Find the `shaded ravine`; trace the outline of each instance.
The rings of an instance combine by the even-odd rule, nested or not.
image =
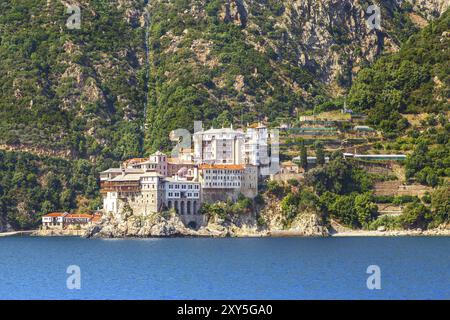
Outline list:
[[[145,4],[146,6],[143,13],[144,19],[145,37],[144,41],[145,53],[146,53],[145,60],[145,66],[146,70],[145,75],[145,82],[144,86],[145,92],[144,110],[143,121],[143,128],[144,136],[147,129],[148,124],[147,120],[148,116],[148,106],[149,100],[148,96],[149,92],[150,70],[150,53],[149,38],[151,25],[150,22],[150,0],[145,0]]]

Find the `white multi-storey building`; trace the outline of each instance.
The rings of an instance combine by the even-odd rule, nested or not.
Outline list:
[[[176,212],[182,215],[193,215],[197,214],[201,204],[201,190],[200,183],[196,181],[190,181],[181,179],[177,177],[172,178],[165,178],[165,201],[167,209],[175,209]]]
[[[140,215],[146,215],[167,210],[173,209],[178,213],[182,215],[197,215],[201,204],[201,189],[199,181],[191,181],[177,177],[171,178],[165,177],[154,172],[145,172],[147,173],[122,175],[102,183],[102,191],[104,203],[104,211],[118,214],[126,202],[132,208],[134,213]]]
[[[240,194],[253,199],[257,195],[258,189],[258,167],[250,165],[210,165],[206,164],[199,167],[199,180],[201,184],[203,199],[204,201],[209,202],[222,201],[230,199],[234,201],[237,199]]]
[[[269,136],[268,128],[261,124],[256,124],[248,127],[245,137],[245,162],[252,165],[259,166],[268,166],[270,162],[268,146]]]
[[[243,153],[245,141],[245,134],[241,131],[234,130],[232,126],[231,128],[213,129],[194,133],[193,139],[194,141],[194,161],[197,165],[204,164],[244,164],[244,155]]]
[[[243,179],[245,169],[244,165],[200,165],[200,181],[203,189],[240,189]]]
[[[271,158],[269,154],[269,131],[267,127],[259,123],[248,127],[246,132],[235,130],[232,128],[212,129],[204,131],[200,131],[194,134],[194,162],[198,165],[204,164],[247,165],[257,166],[260,170],[269,167],[271,162]]]

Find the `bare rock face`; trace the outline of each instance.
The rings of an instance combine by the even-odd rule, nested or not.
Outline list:
[[[330,233],[326,226],[323,225],[318,212],[308,211],[300,212],[292,222],[286,226],[285,219],[283,215],[279,200],[267,198],[265,207],[260,211],[260,217],[265,221],[267,232],[273,236],[293,236],[316,237],[325,237],[330,235]]]
[[[415,11],[420,12],[428,19],[432,19],[438,17],[450,7],[450,0],[406,0],[412,4]],[[405,0],[399,0],[400,3]]]
[[[278,200],[267,199],[266,204],[260,212],[252,211],[236,214],[230,213],[223,217],[208,214],[206,224],[195,231],[185,226],[179,216],[173,212],[167,213],[157,213],[147,216],[135,215],[129,206],[124,205],[119,215],[108,214],[103,217],[101,223],[88,229],[84,236],[98,238],[118,238],[175,237],[189,236],[194,237],[249,237],[282,236],[324,237],[329,235],[327,228],[323,225],[317,212],[301,212],[286,228],[282,211]],[[261,219],[266,222],[261,224]]]
[[[223,21],[240,26],[248,44],[260,51],[274,51],[278,63],[289,63],[307,70],[319,80],[326,84],[348,85],[352,78],[363,65],[374,61],[375,57],[384,52],[390,52],[399,50],[400,41],[395,35],[400,29],[394,17],[398,12],[405,13],[404,3],[409,2],[416,17],[426,22],[440,16],[449,6],[449,0],[387,0],[378,2],[381,9],[381,30],[374,30],[367,23],[372,11],[367,12],[370,2],[359,0],[281,0],[269,5],[266,0],[225,0],[216,16]],[[196,10],[191,15],[204,20],[207,15],[205,11],[211,2],[205,0],[191,1]],[[158,6],[160,0],[155,0],[152,6]]]
[[[328,236],[329,234],[328,229],[322,225],[320,220],[317,214],[311,212],[305,212],[296,217],[296,218],[291,225],[290,230],[304,236]]]
[[[244,0],[228,0],[226,1],[225,2],[225,7],[224,20],[228,22],[232,22],[238,24],[242,27],[244,28],[247,26],[248,18],[248,12],[246,6],[246,4]]]
[[[148,216],[137,216],[133,215],[129,216],[125,214],[121,219],[118,219],[112,215],[105,216],[100,224],[92,227],[86,232],[85,237],[104,238],[135,238],[158,237],[188,236],[193,234],[192,230],[186,228],[177,215],[173,214],[169,214],[165,215],[161,214],[155,214]]]
[[[267,229],[258,225],[255,213],[251,212],[252,213],[240,214],[230,214],[224,219],[216,217],[209,217],[206,226],[201,227],[196,233],[197,236],[220,237],[256,237],[267,236],[269,233]]]
[[[284,8],[283,14],[274,17],[276,29],[283,33],[280,40],[268,40],[278,54],[280,59],[284,59],[288,54],[297,53],[297,65],[307,69],[321,80],[328,84],[338,81],[348,81],[359,69],[363,62],[372,62],[377,55],[384,51],[390,52],[399,50],[399,41],[390,34],[397,27],[388,12],[400,9],[401,1],[381,1],[381,30],[373,30],[367,23],[370,15],[367,11],[367,2],[358,0],[300,0],[295,1],[282,1]],[[410,0],[415,11],[426,19],[430,20],[440,16],[449,6],[449,0]],[[250,14],[248,25],[252,25],[252,18]]]

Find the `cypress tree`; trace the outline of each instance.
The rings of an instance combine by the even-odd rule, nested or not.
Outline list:
[[[304,144],[302,144],[300,148],[300,164],[302,168],[306,171],[308,167],[307,156],[307,150]]]
[[[322,143],[318,142],[315,147],[316,149],[317,165],[319,166],[323,166],[325,163],[325,159],[324,148],[322,144]]]

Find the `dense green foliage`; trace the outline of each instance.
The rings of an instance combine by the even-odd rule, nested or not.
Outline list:
[[[369,227],[370,229],[375,230],[379,227],[382,226],[389,230],[408,229],[415,229],[419,228],[424,230],[426,229],[435,228],[444,223],[450,222],[450,187],[446,185],[435,190],[431,195],[429,203],[427,203],[427,197],[422,198],[422,203],[417,198],[407,204],[401,216],[384,216],[372,222]]]
[[[330,163],[312,170],[308,173],[305,180],[307,184],[311,185],[319,196],[321,205],[330,218],[336,219],[343,224],[349,226],[356,228],[368,228],[369,224],[378,216],[378,208],[370,191],[374,182],[376,181],[376,177],[359,168],[356,164],[342,158],[341,156],[334,156]]]
[[[368,111],[370,122],[379,126],[386,133],[399,133],[407,127],[409,123],[399,114],[404,113],[412,113],[449,111],[450,83],[450,38],[447,33],[450,28],[450,9],[439,19],[431,23],[420,32],[414,35],[403,44],[399,52],[383,56],[371,67],[363,70],[359,73],[349,95],[349,104],[358,111]]]
[[[434,187],[443,183],[445,177],[450,177],[450,126],[445,118],[441,118],[442,120],[441,124],[435,123],[433,127],[426,130],[422,135],[418,136],[416,131],[412,130],[410,134],[415,145],[413,152],[408,158],[405,165],[406,169],[406,179],[416,179],[420,183]]]
[[[378,207],[374,202],[372,194],[370,192],[358,194],[359,193],[353,193],[346,195],[338,195],[330,192],[325,192],[320,198],[320,200],[327,211],[330,217],[336,219],[343,224],[355,228],[368,228],[369,224],[378,217]]]
[[[7,223],[16,229],[31,228],[36,226],[41,215],[55,211],[67,211],[81,207],[94,210],[102,204],[99,198],[97,179],[97,169],[87,160],[68,161],[55,158],[34,156],[26,153],[16,153],[0,151],[0,226]]]
[[[304,169],[306,171],[308,168],[308,159],[307,149],[305,145],[303,143],[300,148],[300,167]]]
[[[308,212],[318,213],[320,216],[323,211],[319,202],[319,198],[312,192],[303,188],[302,190],[294,191],[290,190],[285,197],[281,200],[281,207],[283,215],[284,220],[282,221],[287,228],[297,216],[303,213]]]
[[[74,157],[102,156],[106,158],[121,159],[140,154],[142,135],[139,123],[133,123],[129,120],[138,120],[142,123],[145,93],[145,72],[139,61],[145,54],[142,44],[144,37],[143,28],[139,28],[137,17],[127,21],[124,8],[104,0],[80,1],[81,13],[81,29],[68,29],[65,24],[70,16],[62,2],[42,0],[29,0],[21,1],[12,0],[0,2],[0,144],[38,148],[69,153]],[[136,2],[137,8],[143,7]]]
[[[326,162],[324,150],[324,147],[322,143],[320,142],[319,142],[315,144],[316,155],[317,161],[317,165],[319,166],[323,166]]]
[[[220,202],[211,204],[207,203],[204,203],[201,208],[201,213],[207,215],[209,219],[219,219],[228,220],[235,216],[251,213],[254,208],[254,204],[253,201],[241,195],[236,202],[229,201],[225,202]]]
[[[446,185],[437,189],[431,196],[431,206],[433,214],[432,218],[433,218],[432,226],[437,226],[442,223],[450,221],[450,186]]]
[[[284,226],[288,227],[296,217],[306,212],[316,213],[326,225],[332,218],[347,226],[367,229],[378,216],[378,208],[375,202],[376,198],[372,195],[371,188],[376,179],[373,175],[367,173],[358,167],[356,163],[345,160],[339,155],[334,155],[330,163],[311,169],[306,175],[306,179],[301,182],[293,180],[284,185],[273,181],[269,181],[266,191],[267,195],[279,199],[283,217]]]
[[[142,131],[145,97],[145,69],[141,63],[145,59],[144,40],[144,29],[139,26],[139,15],[127,17],[127,9],[142,9],[143,3],[131,2],[119,7],[108,0],[78,1],[81,8],[81,29],[68,29],[65,24],[71,14],[61,2],[41,0],[10,1],[0,2],[0,144],[18,150],[31,150],[36,153],[57,155],[68,160],[17,153],[0,153],[0,226],[7,222],[15,228],[34,227],[40,215],[55,210],[69,210],[87,205],[76,201],[78,196],[91,200],[98,196],[97,172],[91,160],[95,157],[97,167],[107,168],[113,161],[140,155],[142,151]]]
[[[316,192],[320,195],[328,191],[339,195],[348,194],[354,192],[363,193],[369,191],[373,183],[373,178],[363,170],[358,168],[355,164],[350,161],[342,159],[342,156],[338,156],[331,160],[330,163],[325,166],[312,169],[306,176],[306,183],[313,186]]]

